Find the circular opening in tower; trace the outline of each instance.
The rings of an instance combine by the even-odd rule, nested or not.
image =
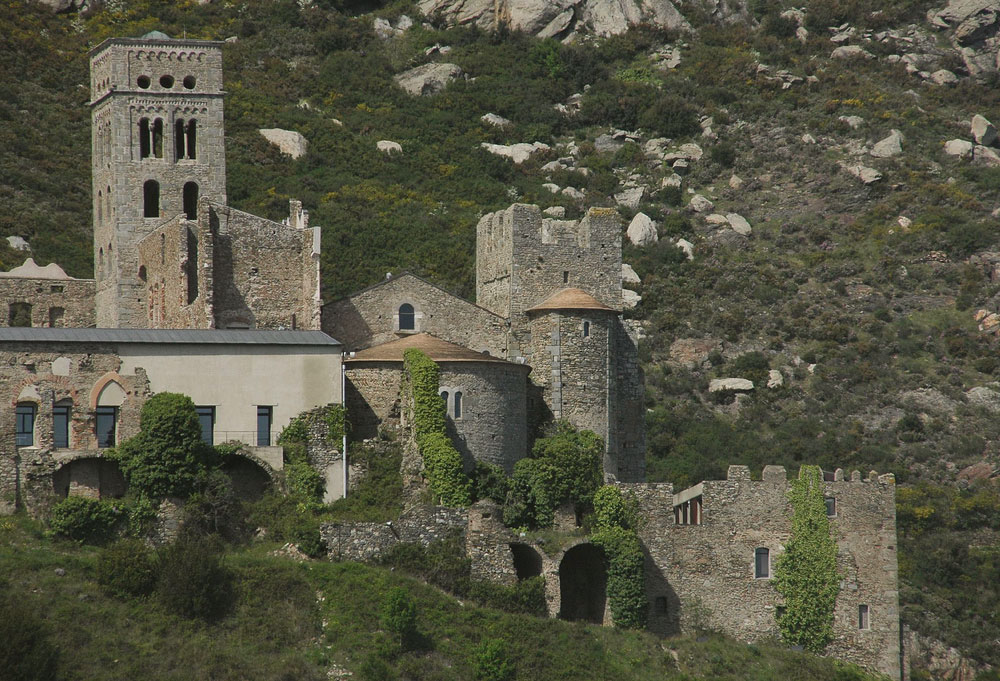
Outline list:
[[[174,80],[173,76],[169,75],[162,75],[159,81],[160,85],[164,88],[172,88],[174,84]]]
[[[148,89],[151,83],[150,77],[145,75],[140,75],[137,79],[137,83],[138,87],[142,89]]]
[[[182,80],[183,86],[187,89],[192,89],[195,87],[196,81],[195,77],[192,75],[188,75]]]

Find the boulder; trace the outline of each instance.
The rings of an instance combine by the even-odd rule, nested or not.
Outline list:
[[[661,182],[661,188],[667,188],[669,187],[678,188],[682,187],[683,179],[678,173],[673,173],[668,176],[663,178]]]
[[[691,199],[688,205],[689,209],[695,212],[702,213],[710,211],[715,206],[712,202],[701,194],[695,194]]]
[[[259,129],[259,133],[272,144],[278,147],[281,152],[289,156],[293,159],[299,158],[307,152],[308,146],[308,142],[305,137],[297,132],[275,128],[273,129]]]
[[[23,237],[17,236],[8,236],[6,239],[10,247],[15,250],[24,251],[30,251],[30,245]]]
[[[752,230],[748,221],[740,215],[735,213],[726,213],[726,219],[732,229],[742,236],[748,236]]]
[[[713,214],[706,215],[704,219],[705,219],[706,223],[717,226],[722,225],[728,225],[729,222],[726,216],[721,214],[715,213],[711,213]]]
[[[987,409],[992,412],[1000,412],[1000,393],[985,386],[973,387],[965,393],[966,399],[969,404]]]
[[[658,242],[658,236],[656,226],[652,219],[642,212],[635,214],[626,231],[626,235],[630,242],[637,246],[644,246]]]
[[[850,115],[852,116],[839,116],[837,120],[846,124],[852,129],[856,129],[864,123],[864,119],[858,116]]]
[[[510,126],[513,122],[496,114],[492,113],[487,113],[480,118],[483,122],[493,126],[502,128]]]
[[[805,144],[816,144],[816,139],[810,133],[806,133],[801,136],[801,141]]]
[[[981,145],[977,145],[973,147],[972,157],[974,162],[980,165],[984,165],[992,167],[1000,166],[1000,154],[995,149]]]
[[[944,69],[939,69],[929,75],[929,80],[938,85],[951,85],[959,82],[958,76],[951,71]]]
[[[408,70],[394,76],[394,79],[399,86],[410,95],[419,96],[426,96],[435,94],[441,91],[452,81],[463,74],[462,70],[458,65],[447,63],[429,63]]]
[[[613,153],[618,151],[625,143],[623,139],[616,139],[612,134],[604,134],[597,137],[594,141],[595,150],[600,153]]]
[[[878,170],[859,164],[854,165],[847,165],[843,166],[845,170],[860,180],[866,185],[870,185],[881,180],[883,176]]]
[[[633,309],[643,300],[639,294],[632,290],[623,288],[622,291],[623,306],[628,309]]]
[[[857,58],[874,59],[875,55],[856,45],[839,46],[833,50],[830,55],[832,59],[852,59]]]
[[[981,115],[977,114],[973,116],[971,123],[971,131],[973,138],[978,145],[989,146],[993,145],[997,138],[997,129],[990,121]]]
[[[721,350],[721,342],[716,339],[678,339],[672,343],[669,349],[669,361],[693,368],[699,368],[705,363],[712,352]]]
[[[542,187],[555,195],[561,191],[561,187],[554,183],[543,183]]]
[[[730,178],[728,183],[731,189],[735,190],[739,190],[742,186],[744,182],[740,177],[734,174]]]
[[[396,142],[387,140],[382,140],[377,142],[376,146],[378,150],[390,156],[397,153],[402,154],[402,148],[400,144]]]
[[[684,252],[686,256],[689,261],[694,261],[694,245],[686,239],[681,238],[676,241],[676,246]]]
[[[636,210],[643,199],[645,195],[645,187],[628,188],[614,195],[615,203],[631,210]]]
[[[585,193],[581,190],[574,187],[569,186],[562,189],[560,193],[574,200],[581,200],[585,198]]]
[[[551,206],[543,210],[543,213],[548,216],[561,219],[565,217],[566,211],[565,207],[561,206]]]
[[[769,375],[767,385],[767,387],[772,389],[775,388],[782,387],[784,383],[783,377],[782,373],[778,370],[773,369],[769,371]]]
[[[480,146],[490,153],[509,158],[516,164],[520,164],[527,160],[531,155],[539,151],[551,149],[548,145],[540,142],[530,143],[518,143],[511,145],[503,145],[484,143]]]
[[[880,158],[889,158],[902,154],[902,142],[904,138],[899,130],[893,129],[888,136],[875,144],[870,153],[873,157]]]
[[[953,139],[946,142],[945,141],[944,150],[946,154],[962,158],[971,157],[974,146],[972,143],[965,140],[957,139]]]
[[[625,263],[622,263],[622,283],[639,285],[641,282],[640,278],[631,266]]]
[[[752,381],[742,378],[720,378],[716,379],[711,379],[709,385],[709,392],[712,393],[723,391],[732,391],[747,392],[754,389],[754,385]]]

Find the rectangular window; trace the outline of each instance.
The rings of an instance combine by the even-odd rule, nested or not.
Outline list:
[[[214,444],[215,406],[196,406],[196,410],[198,415],[201,429],[201,438],[204,443],[210,445]]]
[[[53,408],[53,446],[56,448],[69,448],[69,428],[71,409],[70,405],[55,405]]]
[[[826,513],[827,517],[834,517],[837,515],[836,506],[836,499],[833,497],[825,497]]]
[[[29,447],[34,445],[34,425],[36,410],[35,406],[31,404],[18,404],[16,407],[16,445],[20,447]]]
[[[272,424],[273,410],[273,406],[257,406],[257,446],[270,446],[270,437]]]
[[[761,579],[765,579],[769,578],[769,569],[770,565],[769,558],[769,548],[757,548],[755,551],[755,578]]]
[[[862,630],[866,630],[870,628],[869,613],[869,605],[861,604],[863,605],[859,605],[858,614],[858,628]]]
[[[116,425],[118,413],[118,407],[110,406],[99,406],[96,408],[95,431],[98,448],[104,448],[113,447],[116,443]]]

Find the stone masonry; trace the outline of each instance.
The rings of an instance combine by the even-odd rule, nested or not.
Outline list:
[[[77,279],[69,277],[55,264],[40,268],[30,259],[25,264],[8,272],[0,273],[0,328],[18,324],[39,327],[84,327],[93,326],[95,322],[94,300],[95,282],[91,279]]]

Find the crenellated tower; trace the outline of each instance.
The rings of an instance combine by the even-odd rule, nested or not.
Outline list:
[[[92,166],[96,320],[99,327],[147,327],[144,286],[138,275],[138,243],[165,220],[183,214],[195,220],[199,197],[226,204],[226,187],[221,42],[194,40],[175,40],[155,31],[139,39],[111,38],[91,51]]]

